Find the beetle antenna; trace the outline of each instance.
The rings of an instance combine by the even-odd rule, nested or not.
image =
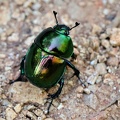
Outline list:
[[[53,12],[56,22],[57,26],[58,25],[58,21],[56,16],[57,14],[56,10],[55,12],[54,10]]]
[[[77,22],[76,21],[75,26],[71,27],[70,30],[71,30],[81,24]]]

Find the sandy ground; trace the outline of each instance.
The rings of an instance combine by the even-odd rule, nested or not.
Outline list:
[[[0,0],[0,120],[120,120],[120,1],[118,0],[60,0],[18,0]],[[81,25],[70,31],[70,35],[72,39],[74,46],[74,52],[77,57],[72,63],[79,69],[81,73],[80,77],[86,83],[86,88],[82,87],[80,83],[76,77],[70,78],[73,72],[68,66],[65,75],[65,84],[61,94],[58,98],[54,100],[48,116],[45,113],[47,107],[44,103],[47,96],[47,92],[40,88],[35,87],[28,82],[24,83],[22,82],[18,82],[11,85],[8,84],[10,80],[16,79],[19,75],[19,65],[23,56],[25,55],[28,49],[33,42],[35,37],[43,30],[49,27],[53,27],[56,23],[52,11],[54,10],[58,12],[57,18],[60,24],[64,24],[72,27],[77,20]],[[54,93],[58,87],[56,86],[51,88],[49,92]]]

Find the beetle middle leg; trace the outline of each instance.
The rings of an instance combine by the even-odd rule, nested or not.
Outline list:
[[[12,83],[20,81],[23,82],[27,82],[27,79],[24,78],[24,65],[25,57],[27,56],[24,56],[20,64],[20,70],[21,72],[19,77],[15,80],[11,80],[10,79],[9,84],[14,84]]]
[[[57,91],[58,92],[56,92],[53,94],[49,94],[47,100],[47,102],[50,100],[47,110],[47,113],[49,113],[50,108],[52,104],[53,100],[59,96],[62,90],[64,84],[64,80],[63,77],[62,77],[58,84],[60,85]]]

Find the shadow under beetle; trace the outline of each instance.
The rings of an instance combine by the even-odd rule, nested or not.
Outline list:
[[[35,38],[34,42],[31,46],[27,52],[27,53],[23,58],[21,62],[20,67],[21,72],[19,77],[15,80],[11,80],[10,83],[11,84],[18,81],[22,81],[25,82],[25,80],[23,78],[24,76],[34,85],[40,88],[50,88],[54,86],[58,83],[60,85],[57,91],[53,94],[49,94],[47,100],[51,100],[47,109],[47,113],[49,113],[49,110],[52,104],[53,100],[59,96],[62,90],[64,84],[64,80],[63,78],[65,70],[67,65],[71,68],[72,68],[74,72],[73,77],[74,75],[81,81],[82,85],[84,83],[80,80],[79,73],[80,73],[78,69],[69,61],[65,58],[67,58],[71,57],[74,58],[73,48],[73,44],[71,39],[69,35],[69,31],[75,27],[79,25],[80,24],[76,22],[74,27],[70,28],[67,26],[62,24],[58,24],[57,17],[56,19],[57,12],[53,11],[54,16],[56,21],[56,25],[52,28],[53,27],[50,27],[44,30]]]

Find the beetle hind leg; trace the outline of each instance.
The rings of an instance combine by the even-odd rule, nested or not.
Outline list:
[[[24,78],[24,66],[25,56],[24,56],[20,64],[20,70],[21,72],[19,77],[15,80],[11,80],[10,79],[9,84],[13,84],[15,82],[19,82],[19,81],[23,82],[27,82],[27,79]]]
[[[58,88],[57,92],[56,92],[53,94],[49,94],[47,99],[47,103],[48,101],[49,103],[47,110],[47,114],[48,114],[53,101],[53,100],[59,96],[62,90],[64,83],[64,79],[62,77],[61,80],[59,82],[60,87]],[[50,99],[50,103],[49,101]]]

